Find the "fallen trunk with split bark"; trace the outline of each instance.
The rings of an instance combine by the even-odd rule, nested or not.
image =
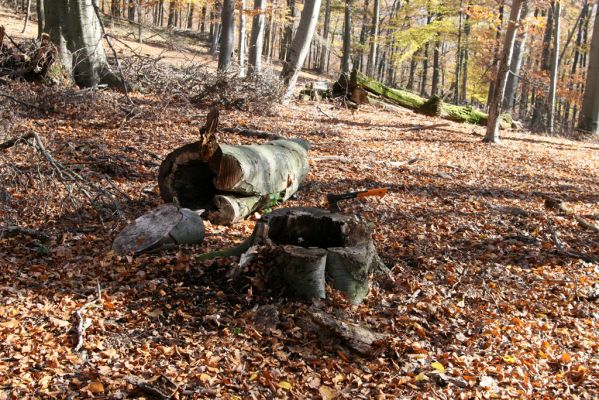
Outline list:
[[[225,225],[232,224],[263,208],[271,206],[275,203],[289,199],[298,189],[308,171],[307,142],[293,139],[274,140],[264,144],[244,145],[219,144],[213,136],[178,148],[168,155],[160,167],[158,181],[162,198],[167,202],[172,202],[175,197],[181,206],[191,209],[205,209],[209,220],[214,224]]]

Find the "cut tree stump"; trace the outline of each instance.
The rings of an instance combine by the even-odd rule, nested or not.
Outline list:
[[[119,255],[139,254],[146,252],[170,248],[186,244],[200,244],[204,238],[204,225],[200,214],[189,209],[177,207],[173,204],[165,204],[158,207],[136,219],[133,223],[124,228],[114,240],[112,248]]]
[[[197,142],[185,145],[170,153],[160,166],[158,180],[161,195],[165,202],[171,202],[176,197],[182,207],[207,210],[207,217],[213,223],[221,225],[229,225],[245,218],[253,212],[277,202],[289,199],[298,189],[308,172],[307,142],[297,139],[274,140],[261,145],[230,145],[217,143],[213,137],[208,139],[204,138]]]
[[[318,208],[295,207],[279,209],[262,217],[255,226],[248,252],[253,255],[257,252],[270,255],[284,282],[291,292],[307,301],[325,297],[325,279],[329,279],[332,287],[345,293],[353,304],[360,304],[368,293],[370,274],[389,273],[387,269],[378,256],[371,237],[371,233],[365,222],[359,220],[355,217],[334,213]]]

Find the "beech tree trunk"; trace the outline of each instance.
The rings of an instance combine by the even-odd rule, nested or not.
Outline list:
[[[345,0],[344,17],[343,50],[342,54],[341,69],[342,73],[349,73],[351,70],[351,43],[352,21],[352,0]]]
[[[249,54],[249,75],[257,75],[261,73],[262,67],[262,57],[265,29],[265,22],[266,0],[254,0],[254,15],[252,23],[252,27]]]
[[[489,115],[486,135],[483,141],[489,143],[499,143],[499,130],[501,107],[505,91],[514,45],[519,24],[522,7],[522,0],[513,0],[501,58],[500,61],[495,84],[495,92],[490,105]]]
[[[290,48],[288,61],[284,64],[281,77],[285,85],[285,90],[284,99],[289,99],[293,94],[299,73],[304,63],[318,20],[320,8],[321,0],[306,0],[302,11],[298,28]]]
[[[43,0],[44,19],[45,23],[44,28],[57,48],[60,61],[67,71],[71,73],[76,83],[82,87],[93,87],[103,83],[113,86],[122,87],[123,83],[109,68],[104,50],[101,44],[102,38],[102,30],[101,23],[96,14],[95,6],[91,0]],[[69,10],[68,14],[63,10]]]
[[[233,49],[234,33],[234,14],[235,0],[223,0],[223,3],[221,17],[221,31],[219,55],[218,66],[218,70],[222,72],[227,71],[230,67]]]
[[[560,53],[561,16],[561,2],[557,1],[555,4],[554,19],[555,24],[554,31],[554,46],[552,54],[551,81],[550,85],[549,100],[548,130],[550,134],[554,134],[555,124],[556,102],[557,82],[558,76]]]
[[[599,12],[597,11],[595,19],[589,56],[589,64],[583,102],[578,125],[581,130],[589,131],[594,134],[599,134]]]
[[[274,200],[286,200],[296,192],[308,171],[307,149],[305,143],[291,140],[276,140],[260,145],[250,145],[246,146],[221,144],[211,150],[202,141],[189,144],[177,149],[168,155],[160,167],[158,181],[162,198],[167,202],[172,202],[175,196],[178,200],[180,205],[193,210],[206,209],[211,222],[224,225],[232,224],[244,218]]]
[[[245,68],[246,48],[245,35],[246,37],[245,22],[245,0],[240,0],[239,23],[238,53],[239,72],[238,77],[245,77]]]
[[[323,32],[321,50],[320,54],[320,58],[319,73],[326,73],[328,69],[327,67],[328,55],[329,50],[327,49],[330,26],[331,6],[331,0],[326,0],[325,6],[325,10]]]
[[[504,96],[503,107],[504,112],[512,113],[515,102],[516,94],[520,79],[520,73],[523,62],[528,36],[527,29],[523,27],[518,34],[515,42],[509,74],[507,80],[505,98]],[[524,0],[523,2],[520,20],[525,20],[528,16],[530,9],[530,0]]]
[[[370,45],[370,49],[368,62],[367,69],[367,75],[373,76],[374,70],[377,60],[377,51],[379,30],[380,10],[380,0],[374,0],[374,5],[372,23],[372,31],[370,37],[371,38]]]

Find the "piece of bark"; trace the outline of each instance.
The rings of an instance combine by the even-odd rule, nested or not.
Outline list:
[[[137,254],[163,248],[187,244],[197,244],[202,242],[204,238],[204,228],[203,221],[198,212],[178,207],[173,204],[164,204],[138,218],[131,224],[124,228],[114,240],[112,248],[118,255]]]
[[[372,357],[379,355],[384,350],[386,342],[389,338],[389,335],[378,333],[353,322],[345,321],[331,316],[323,312],[318,311],[310,313],[311,320],[319,326],[327,331],[331,335],[338,338],[341,342],[352,350],[363,356]]]
[[[325,270],[327,258],[327,250],[319,248],[306,248],[299,246],[289,245],[285,245],[275,248],[277,263],[281,268],[282,277],[287,286],[293,290],[294,294],[309,302],[315,299],[322,299],[326,297],[325,290]]]

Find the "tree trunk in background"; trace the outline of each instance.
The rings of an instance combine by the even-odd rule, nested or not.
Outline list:
[[[235,0],[223,0],[223,3],[221,17],[221,33],[218,66],[218,71],[222,72],[227,71],[230,67],[233,48],[234,34],[234,18]]]
[[[377,59],[377,51],[379,30],[380,10],[380,0],[374,0],[373,16],[372,23],[372,31],[370,35],[370,49],[368,62],[367,67],[367,74],[372,75]]]
[[[207,12],[207,8],[206,5],[203,5],[201,11],[201,15],[198,28],[201,33],[204,33],[205,31],[205,21]]]
[[[541,63],[541,73],[546,72],[550,70],[551,54],[551,39],[553,35],[553,29],[554,25],[553,20],[553,13],[554,1],[549,8],[547,18],[547,22],[543,40],[543,47]],[[542,93],[538,93],[535,100],[532,121],[533,129],[542,130],[545,128],[545,117],[547,113],[547,105],[545,97]]]
[[[137,6],[136,7],[137,0],[129,0],[127,11],[128,20],[132,22],[136,21],[135,20],[135,13]]]
[[[306,0],[302,11],[298,28],[290,48],[289,53],[288,61],[284,64],[281,76],[286,88],[285,91],[284,99],[289,99],[293,94],[299,72],[304,62],[318,21],[318,17],[320,9],[321,0]]]
[[[142,35],[143,23],[143,13],[142,15],[143,0],[137,0],[136,11],[137,9],[138,25],[138,40],[139,44],[143,43]]]
[[[462,61],[462,78],[460,96],[460,103],[465,103],[467,100],[467,95],[469,71],[469,45],[471,28],[470,21],[470,16],[467,12],[464,27],[464,39]],[[470,1],[466,9],[469,10],[470,8]]]
[[[249,54],[249,75],[257,75],[261,73],[262,67],[262,57],[264,38],[265,22],[266,0],[254,0],[254,15],[252,23],[252,27]]]
[[[561,2],[557,1],[555,4],[554,17],[555,26],[554,27],[554,45],[552,55],[551,78],[549,98],[548,129],[550,135],[554,133],[555,126],[556,100],[557,85],[559,65],[560,51],[561,18]]]
[[[27,0],[26,11],[26,15],[24,23],[24,26],[21,32],[22,33],[24,33],[26,31],[30,17],[31,5],[31,0]]]
[[[327,49],[330,26],[331,6],[331,0],[326,0],[324,21],[322,41],[321,50],[319,70],[320,73],[327,73],[328,48]]]
[[[496,33],[495,50],[491,69],[495,75],[497,74],[500,57],[501,35],[504,17],[505,5],[505,0],[501,0],[501,2],[498,13],[499,19],[499,24],[497,27]],[[494,97],[495,90],[496,76],[492,78],[489,87],[488,98],[487,103],[490,107],[491,102]]]
[[[188,16],[187,27],[188,30],[192,30],[193,28],[193,19],[195,8],[195,4],[193,1],[191,4],[190,2],[190,7]]]
[[[463,0],[460,0],[460,6],[458,22],[458,34],[456,54],[455,84],[454,87],[454,103],[459,104],[460,100],[460,79],[462,64],[462,38],[463,18],[463,14],[462,10],[463,6]]]
[[[433,64],[432,84],[431,93],[433,97],[439,95],[440,89],[440,42],[438,38],[434,41]]]
[[[586,82],[583,103],[581,108],[579,121],[578,123],[579,129],[588,131],[594,134],[599,134],[599,12],[597,12],[595,18],[590,50],[589,57],[589,65]]]
[[[344,19],[343,49],[342,54],[341,69],[342,73],[349,73],[351,69],[351,63],[350,59],[351,53],[351,44],[352,22],[352,0],[345,0]]]
[[[44,0],[45,28],[52,41],[56,45],[61,63],[72,75],[76,83],[81,87],[93,87],[103,83],[113,86],[122,86],[121,82],[111,71],[108,65],[104,51],[101,45],[102,35],[101,23],[97,16],[91,0]],[[70,10],[66,14],[64,10]]]
[[[362,72],[366,72],[365,69],[366,64],[363,59],[364,57],[364,51],[366,47],[366,42],[369,35],[368,29],[369,25],[368,20],[369,0],[364,0],[364,4],[362,16],[362,20],[359,39],[359,44],[355,58],[354,63],[354,69],[357,69]]]
[[[421,80],[420,95],[424,97],[426,94],[426,89],[428,77],[428,66],[429,52],[430,42],[426,42],[424,50],[424,56],[423,60]],[[427,25],[430,25],[432,21],[432,15],[429,10],[427,13]]]
[[[239,26],[238,56],[239,68],[239,77],[245,77],[245,63],[246,51],[245,38],[246,34],[245,27],[245,0],[240,0]]]
[[[510,64],[519,23],[519,19],[522,8],[522,0],[513,0],[504,43],[502,54],[499,65],[495,87],[495,93],[490,105],[490,110],[488,119],[487,132],[483,141],[489,143],[499,143],[499,135],[498,135],[500,119],[501,105],[505,91]]]
[[[409,92],[414,90],[415,77],[415,73],[417,65],[417,61],[415,53],[411,58],[410,63],[408,82],[407,83],[406,88]]]
[[[288,8],[288,12],[289,18],[286,23],[280,48],[279,59],[289,61],[288,55],[289,53],[289,48],[291,44],[293,36],[293,32],[294,24],[296,13],[296,7],[295,0],[287,0]]]
[[[168,17],[167,28],[171,29],[175,27],[175,2],[176,1],[172,0],[169,3],[169,10]]]
[[[41,34],[46,31],[45,26],[45,21],[44,4],[45,0],[37,0],[37,7],[38,29],[38,38],[39,40],[41,38]]]
[[[520,81],[519,77],[524,57],[528,35],[527,29],[524,26],[518,33],[514,47],[511,64],[506,86],[506,90],[503,103],[503,112],[512,113],[515,102],[516,93]],[[523,0],[522,10],[520,18],[522,24],[527,17],[530,10],[530,0]]]

